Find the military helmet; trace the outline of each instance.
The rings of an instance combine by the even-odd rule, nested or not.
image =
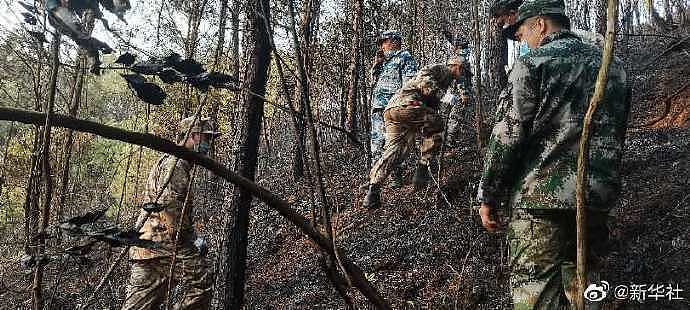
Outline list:
[[[528,0],[523,2],[518,9],[518,16],[516,22],[503,30],[503,35],[508,39],[517,41],[515,34],[520,25],[525,22],[528,18],[545,15],[560,15],[565,16],[565,4],[563,0]]]
[[[396,40],[400,42],[402,41],[402,36],[400,32],[398,31],[391,30],[387,30],[380,33],[380,34],[376,44],[381,45],[384,40],[389,39]]]
[[[214,128],[213,124],[210,119],[211,118],[206,117],[197,119],[192,126],[195,116],[191,116],[180,121],[178,127],[179,133],[183,135],[186,133],[190,126],[192,127],[190,133],[195,133],[193,132],[200,133],[209,134],[213,136],[217,136],[222,134]]]

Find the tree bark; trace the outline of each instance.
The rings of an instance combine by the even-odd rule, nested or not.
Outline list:
[[[233,0],[233,5],[231,13],[231,20],[232,42],[232,71],[233,76],[239,76],[240,66],[239,35],[240,8],[240,0]]]
[[[250,180],[254,180],[258,158],[258,150],[264,107],[263,99],[253,94],[264,96],[268,77],[271,47],[268,37],[270,33],[270,11],[269,0],[255,0],[250,13],[250,22],[255,41],[250,62],[243,80],[248,82],[251,93],[245,92],[244,100],[247,106],[244,117],[246,128],[240,147],[240,152],[236,161],[236,169],[244,177]],[[252,199],[252,192],[242,188],[236,188],[233,194],[233,202],[232,209],[234,213],[233,222],[227,221],[224,238],[230,242],[226,247],[226,257],[225,280],[226,278],[224,309],[240,309],[244,301],[244,293],[248,236],[249,211]]]
[[[501,25],[489,19],[489,23],[486,27],[487,33],[487,55],[486,59],[488,79],[490,85],[491,93],[495,94],[506,86],[507,82],[507,75],[505,69],[508,63],[508,45],[507,41],[503,36],[501,32]]]
[[[351,52],[352,51],[349,75],[349,84],[347,96],[347,116],[346,127],[348,131],[355,132],[358,126],[357,121],[358,100],[359,74],[362,62],[361,55],[361,39],[362,31],[363,9],[363,0],[355,0],[353,10],[353,19],[354,17]]]
[[[482,131],[483,125],[483,121],[481,89],[482,88],[481,81],[481,45],[480,26],[479,21],[480,17],[479,12],[479,0],[473,0],[473,12],[474,18],[473,29],[475,40],[474,63],[474,68],[476,69],[475,78],[476,95],[475,102],[475,117],[476,137],[478,149],[481,155],[483,154],[482,150],[484,145]]]

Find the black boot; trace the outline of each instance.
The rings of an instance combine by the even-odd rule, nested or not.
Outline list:
[[[375,209],[380,207],[381,206],[380,201],[380,194],[381,192],[380,185],[375,184],[371,184],[365,197],[363,203],[363,207],[367,209]]]
[[[430,179],[429,170],[428,166],[422,163],[417,163],[414,176],[413,177],[412,182],[415,190],[420,190],[426,187],[426,186]]]

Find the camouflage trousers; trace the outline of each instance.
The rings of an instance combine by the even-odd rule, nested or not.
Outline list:
[[[532,309],[574,309],[574,297],[576,293],[576,230],[574,210],[544,210],[514,209],[508,228],[508,237],[511,265],[510,283],[515,310]],[[601,212],[591,212],[587,214],[588,254],[588,284],[599,282],[599,275],[607,249],[608,238],[607,213]],[[601,309],[601,303],[587,301],[585,309]]]
[[[129,282],[126,291],[126,297],[122,309],[126,310],[159,309],[165,302],[168,286],[168,279],[171,261],[169,257],[159,257],[145,260],[132,260],[132,267]],[[177,255],[174,277],[175,281],[180,281],[184,284],[186,292],[179,298],[179,302],[174,305],[172,309],[209,309],[212,293],[210,286],[210,278],[208,277],[204,260],[195,253]]]
[[[386,129],[385,130],[386,139],[383,155],[373,166],[370,173],[370,184],[381,184],[395,168],[399,167],[401,163],[415,144],[416,133],[421,132],[422,139],[420,163],[427,165],[435,154],[440,148],[442,142],[443,122],[440,115],[433,109],[422,106],[399,106],[385,111],[384,116]]]
[[[378,161],[382,156],[384,151],[385,139],[385,123],[383,113],[384,115],[383,109],[380,109],[372,111],[370,119],[371,120],[370,141],[371,160],[372,164]]]

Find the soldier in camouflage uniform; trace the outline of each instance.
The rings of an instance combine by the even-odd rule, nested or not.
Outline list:
[[[385,142],[384,109],[393,95],[407,80],[415,75],[417,71],[417,63],[409,51],[401,49],[402,38],[400,32],[394,31],[384,31],[378,39],[379,49],[372,65],[371,74],[374,85],[372,97],[371,123],[370,138],[371,143],[370,148],[372,156],[371,161],[372,165],[378,161],[383,154]],[[399,167],[395,167],[391,186],[396,187],[402,186],[402,172]]]
[[[376,208],[380,206],[380,194],[382,182],[386,179],[393,168],[398,166],[401,161],[407,156],[409,149],[415,145],[415,138],[418,132],[422,134],[421,155],[413,180],[416,189],[425,185],[427,181],[430,161],[442,144],[443,121],[437,111],[448,88],[455,79],[459,78],[462,72],[461,60],[455,59],[450,59],[447,64],[439,64],[427,66],[422,69],[399,90],[394,95],[386,107],[384,113],[386,128],[386,142],[383,156],[373,166],[370,173],[369,189],[362,205],[366,208]]]
[[[159,242],[162,247],[155,249],[131,247],[129,253],[132,264],[131,274],[122,310],[158,309],[165,302],[171,258],[174,247],[173,242],[179,229],[180,240],[177,240],[177,248],[175,278],[184,281],[188,287],[179,304],[175,305],[175,309],[208,309],[211,297],[210,279],[207,274],[205,262],[195,244],[196,234],[192,224],[192,206],[188,205],[186,214],[182,218],[182,224],[178,223],[185,202],[192,203],[193,199],[188,189],[192,164],[186,161],[166,154],[159,159],[150,171],[145,190],[144,202],[157,204],[162,211],[149,213],[142,210],[138,220],[138,226],[143,222],[141,239]],[[189,149],[205,154],[209,148],[210,140],[219,134],[213,127],[208,118],[202,118],[193,123],[194,116],[182,120],[179,126],[180,133],[179,144]],[[185,140],[185,134],[191,126],[191,133]]]
[[[500,98],[494,127],[488,145],[478,193],[482,223],[488,231],[499,229],[497,210],[505,210],[510,219],[507,227],[512,268],[510,278],[515,309],[565,309],[573,307],[576,290],[575,267],[576,260],[575,191],[577,159],[583,120],[595,87],[598,71],[602,61],[600,50],[589,44],[584,44],[578,36],[567,30],[568,19],[564,14],[564,3],[560,0],[530,0],[520,6],[516,23],[505,32],[509,38],[527,42],[531,49],[529,53],[517,59],[509,78],[507,95]],[[608,233],[607,224],[608,212],[615,204],[621,186],[619,172],[630,105],[625,73],[619,59],[611,64],[605,95],[593,117],[590,147],[587,196],[588,256],[588,283],[597,281],[607,247]],[[601,304],[588,301],[587,309],[599,309]]]

